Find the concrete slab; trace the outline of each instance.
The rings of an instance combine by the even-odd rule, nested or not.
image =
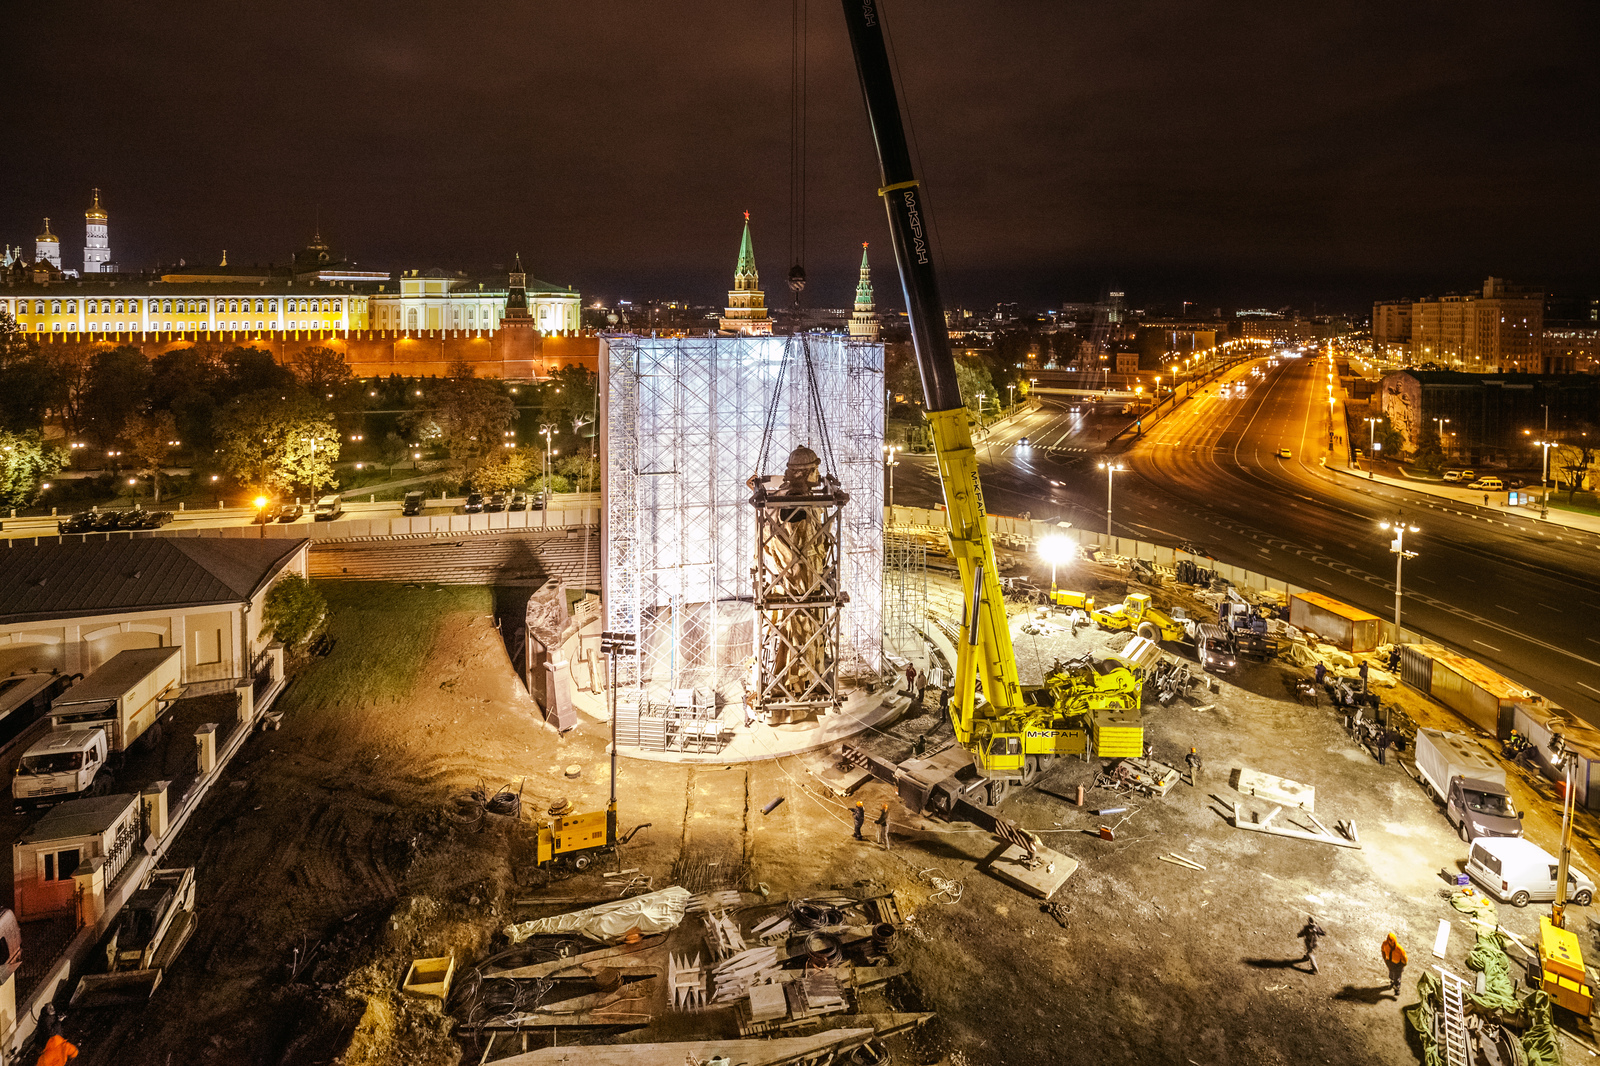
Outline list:
[[[819,753],[804,757],[803,764],[808,773],[837,797],[847,797],[873,778],[868,770],[843,762],[835,755]]]
[[[1315,787],[1245,768],[1240,768],[1237,772],[1236,790],[1246,795],[1262,798],[1287,807],[1311,811],[1315,810]]]
[[[989,862],[988,869],[991,874],[1026,893],[1041,899],[1048,899],[1066,882],[1079,866],[1078,860],[1043,846],[1037,848],[1037,855],[1045,862],[1036,869],[1030,869],[1023,864],[1024,851],[1015,845],[1011,845]]]

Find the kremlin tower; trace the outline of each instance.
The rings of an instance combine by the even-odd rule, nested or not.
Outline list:
[[[749,225],[749,212],[746,210],[744,231],[734,277],[734,288],[729,291],[729,303],[720,321],[720,331],[725,334],[764,336],[771,336],[772,328],[764,302],[764,294],[759,287],[759,276],[755,265]]]

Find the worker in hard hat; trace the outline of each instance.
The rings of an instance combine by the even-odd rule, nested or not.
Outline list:
[[[37,1061],[36,1066],[66,1066],[69,1060],[77,1057],[78,1049],[61,1035],[57,1034],[50,1037]]]
[[[854,824],[853,831],[853,839],[860,841],[865,840],[862,835],[862,831],[865,821],[865,813],[863,801],[858,800],[855,806],[852,810],[852,815]]]

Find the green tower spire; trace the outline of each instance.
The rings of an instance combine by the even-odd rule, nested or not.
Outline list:
[[[754,289],[758,280],[758,274],[755,263],[749,223],[749,211],[744,211],[744,218],[745,224],[735,273],[736,287]],[[752,279],[752,283],[747,286],[739,286],[738,282],[743,279]]]
[[[863,241],[863,253],[861,263],[858,287],[856,291],[855,302],[858,310],[871,310],[873,303],[873,291],[870,278],[870,268],[867,251],[868,243]]]

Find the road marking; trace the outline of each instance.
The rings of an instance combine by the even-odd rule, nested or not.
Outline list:
[[[1540,603],[1540,606],[1547,610],[1553,611],[1557,613],[1564,613],[1559,609],[1554,607],[1546,604]]]
[[[1600,689],[1597,689],[1581,681],[1577,681],[1577,684],[1593,692],[1600,693]]]
[[[1502,650],[1488,643],[1473,639],[1472,643],[1476,643],[1493,651],[1499,652]]]
[[[1327,585],[1332,586],[1332,582],[1326,579],[1319,576],[1314,575],[1314,579]]]
[[[1502,610],[1515,615],[1520,613],[1520,612],[1509,608],[1502,605],[1496,605],[1496,609]]]

